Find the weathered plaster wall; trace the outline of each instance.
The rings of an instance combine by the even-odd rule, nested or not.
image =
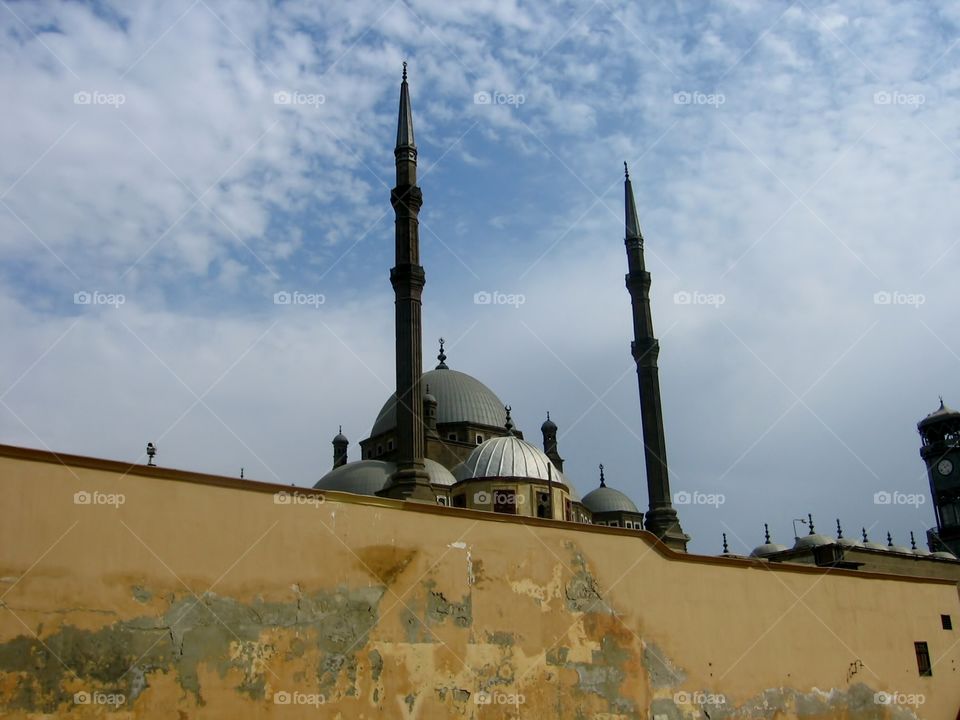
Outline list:
[[[6,717],[218,718],[222,717],[453,718],[847,718],[918,717],[955,720],[960,705],[960,633],[942,630],[939,615],[949,613],[960,627],[960,601],[955,584],[767,566],[747,561],[676,557],[654,545],[648,534],[505,518],[332,494],[322,502],[275,503],[273,487],[156,471],[68,459],[62,465],[0,447],[0,714]],[[928,641],[934,676],[918,677],[913,642]],[[122,504],[74,504],[75,492],[97,492],[124,496]],[[873,696],[878,691],[897,693],[897,705],[877,705]],[[491,693],[493,704],[477,704],[480,693]]]

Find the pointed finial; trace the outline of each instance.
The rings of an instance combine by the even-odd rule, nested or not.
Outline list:
[[[810,536],[815,534],[814,529],[814,523],[812,519],[812,514],[808,514],[809,528],[809,532]]]
[[[724,533],[722,533],[723,539],[723,553],[724,555],[729,554],[729,552],[727,540],[727,535],[724,531]]]
[[[837,528],[837,538],[839,539],[843,538],[841,525],[839,519],[836,520]]]
[[[245,468],[241,467],[240,474],[240,479],[244,479],[244,469]]]
[[[943,398],[943,397],[941,394],[939,397],[940,406],[940,410],[945,409]]]
[[[600,486],[602,487],[606,487],[605,482],[604,470],[604,466],[602,463],[599,465],[600,475]]]
[[[765,542],[766,544],[770,544],[771,540],[770,539],[770,535],[768,525],[767,523],[764,523],[765,533]]]
[[[867,533],[865,528],[862,528],[862,538],[864,543],[868,542],[868,538]]]
[[[546,413],[546,418],[549,422],[550,418],[550,413],[548,410]]]
[[[910,531],[911,547],[912,551],[917,549],[917,547],[913,531]]]
[[[407,62],[403,60],[402,67],[403,65],[402,81],[405,82],[407,81]]]
[[[888,530],[887,535],[888,543],[888,547],[893,547],[892,538],[891,534]]]
[[[441,337],[439,340],[439,344],[440,348],[439,353],[437,357],[439,362],[435,369],[449,369],[445,362],[447,358],[444,349],[445,340]]]
[[[341,435],[342,433],[342,425],[339,425],[338,427],[338,431]]]
[[[511,406],[507,405],[509,406],[505,406],[506,418],[505,423],[505,427],[508,433],[512,435],[514,426],[511,416]]]
[[[635,199],[627,167],[625,161],[624,165],[625,171],[625,239],[639,241],[642,248],[642,236],[639,223]]]

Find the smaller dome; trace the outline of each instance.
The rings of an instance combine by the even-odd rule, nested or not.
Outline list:
[[[945,405],[941,396],[940,401],[940,405],[938,409],[932,412],[922,419],[918,424],[918,428],[922,428],[928,425],[951,417],[960,419],[960,413],[952,409]]]
[[[931,552],[927,549],[922,547],[918,547],[911,550],[912,554],[919,556],[930,556]]]
[[[831,537],[816,533],[813,520],[812,515],[808,514],[808,520],[809,534],[805,536],[797,538],[793,549],[808,549],[836,543],[836,539]]]
[[[347,492],[364,495],[374,495],[386,486],[390,477],[396,470],[395,463],[376,460],[361,460],[340,466],[327,473],[314,485],[314,489]],[[442,464],[430,459],[425,459],[425,468],[432,484],[447,487],[452,486],[456,481],[453,475]]]
[[[837,539],[837,544],[842,547],[849,548],[859,548],[863,547],[863,543],[855,538],[846,537],[842,537]]]
[[[837,544],[842,547],[847,548],[857,548],[862,547],[862,543],[857,539],[849,537],[844,537],[840,521],[839,519],[836,520],[837,534]]]
[[[557,430],[557,426],[550,418],[549,412],[548,411],[546,419],[541,426],[541,431],[545,433],[548,432],[554,432]]]
[[[888,551],[903,554],[912,554],[912,550],[904,546],[897,545],[893,545],[892,536],[888,531],[887,536],[888,542],[887,547]]]
[[[795,543],[793,549],[806,549],[835,544],[837,539],[817,533],[812,533],[805,536],[798,538]]]
[[[750,557],[761,558],[787,550],[786,546],[771,541],[768,524],[764,523],[765,535],[765,543],[757,547],[750,553]]]
[[[882,551],[887,551],[888,547],[880,543],[873,542],[869,540],[866,532],[865,527],[862,531],[862,536],[863,540],[862,545],[865,549],[877,550]]]
[[[639,514],[640,512],[632,500],[622,492],[610,487],[602,486],[586,494],[580,503],[594,514],[613,512],[626,512]]]
[[[933,557],[950,560],[957,560],[957,557],[953,553],[946,551],[941,550],[931,553],[931,557]]]
[[[343,434],[342,429],[340,425],[338,433],[333,439],[333,444],[348,444],[349,442],[347,437]]]
[[[784,545],[776,543],[765,543],[751,550],[750,557],[761,558],[781,552],[785,551],[788,548]]]
[[[395,470],[395,464],[377,460],[362,460],[343,465],[332,470],[325,475],[314,485],[314,489],[347,492],[364,495],[374,495],[384,488],[390,476]]]
[[[463,468],[457,476],[459,480],[490,478],[523,478],[545,481],[549,479],[567,485],[565,478],[556,468],[544,452],[527,442],[513,435],[488,439],[476,447],[459,467]]]

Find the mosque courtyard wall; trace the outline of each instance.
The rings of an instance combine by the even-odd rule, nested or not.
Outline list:
[[[960,598],[956,582],[673,553],[645,532],[541,520],[262,483],[0,446],[0,714],[5,717],[218,718],[651,718],[921,718],[956,720],[960,706],[960,630],[944,630],[942,614],[960,626]],[[919,676],[915,642],[927,642],[933,675]]]

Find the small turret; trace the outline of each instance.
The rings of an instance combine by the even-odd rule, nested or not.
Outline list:
[[[551,419],[548,411],[547,416],[541,427],[543,439],[543,449],[545,453],[551,460],[558,470],[562,472],[564,462],[558,451],[557,436],[557,426]]]
[[[333,455],[333,469],[345,465],[347,462],[349,441],[342,431],[342,426],[340,426],[338,433],[334,438],[332,442],[334,450]]]

